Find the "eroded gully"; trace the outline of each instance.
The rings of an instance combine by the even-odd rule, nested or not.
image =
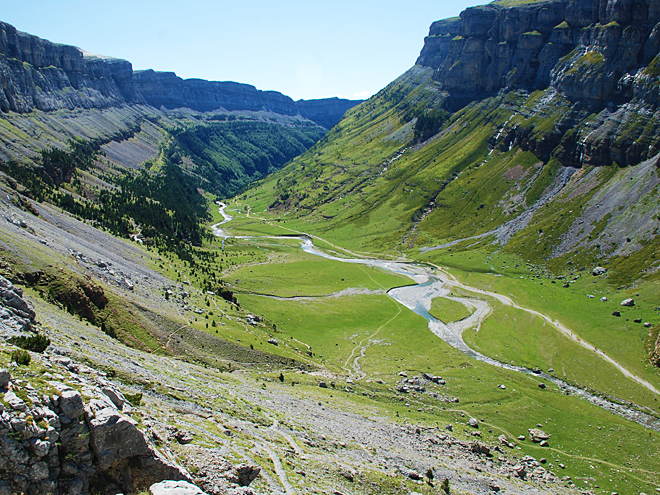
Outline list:
[[[324,252],[314,245],[312,239],[306,236],[233,236],[219,228],[234,218],[225,212],[226,207],[225,203],[218,203],[220,213],[225,220],[212,226],[213,234],[221,238],[250,239],[298,239],[303,251],[309,254],[340,262],[366,265],[379,268],[411,278],[417,284],[388,290],[387,294],[396,301],[427,320],[430,331],[449,345],[462,352],[469,357],[488,364],[516,372],[535,376],[554,383],[566,395],[575,395],[599,407],[653,430],[660,431],[660,419],[629,404],[615,402],[568,383],[543,371],[534,370],[501,362],[478,352],[468,346],[462,336],[465,330],[471,328],[479,328],[482,322],[492,311],[490,303],[484,299],[448,296],[454,287],[499,300],[502,304],[518,308],[542,318],[579,345],[594,352],[600,358],[605,360],[614,366],[628,378],[642,385],[656,395],[660,393],[653,385],[632,373],[603,352],[586,342],[562,324],[539,312],[517,305],[509,298],[503,295],[471,287],[461,283],[440,268],[403,262],[361,258],[342,258]],[[446,324],[430,315],[431,301],[438,297],[443,297],[457,301],[465,305],[472,311],[471,315],[463,320]]]

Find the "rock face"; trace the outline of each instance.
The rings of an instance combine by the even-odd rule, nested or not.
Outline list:
[[[297,110],[302,116],[328,129],[332,127],[342,118],[346,111],[360,103],[361,101],[342,99],[334,97],[330,98],[309,100],[298,100],[295,102]]]
[[[136,426],[136,422],[116,409],[111,399],[98,387],[86,389],[96,397],[86,403],[79,392],[60,382],[51,382],[52,386],[62,390],[61,395],[40,395],[32,388],[13,382],[10,376],[7,385],[11,390],[4,393],[3,400],[11,406],[9,410],[0,404],[0,469],[4,473],[0,482],[0,493],[24,493],[39,494],[66,493],[71,494],[104,493],[108,490],[135,492],[136,488],[147,486],[164,479],[189,480],[189,475],[182,469],[166,460],[151,445],[145,436]],[[19,398],[13,391],[18,386],[29,392],[27,402]],[[109,383],[105,383],[104,388],[114,389]]]
[[[615,161],[620,165],[636,164],[653,156],[660,146],[656,139],[642,139],[644,126],[653,119],[660,99],[660,7],[657,2],[648,0],[550,0],[505,7],[493,4],[465,9],[458,18],[433,23],[416,64],[435,69],[433,77],[449,95],[444,104],[451,110],[461,108],[470,102],[498,94],[502,90],[517,91],[551,90],[546,95],[567,100],[566,106],[572,109],[555,122],[555,129],[534,139],[533,129],[513,129],[505,139],[507,147],[513,143],[530,150],[540,157],[548,160],[552,154],[566,166],[607,165]],[[597,113],[586,133],[565,134],[588,114]],[[632,123],[639,114],[644,115],[644,122]]]
[[[6,338],[20,335],[31,331],[35,316],[35,312],[29,303],[22,298],[23,294],[21,289],[16,287],[8,280],[0,275],[0,336]]]
[[[0,93],[0,110],[24,113],[35,109],[49,111],[65,108],[104,108],[142,100],[135,94],[132,76],[132,64],[123,60],[86,55],[77,47],[55,44],[49,41],[18,31],[11,25],[0,22],[0,82],[4,90]]]
[[[89,54],[74,46],[60,45],[17,30],[11,25],[0,22],[0,93],[0,111],[26,113],[34,110],[51,111],[61,109],[92,108],[96,109],[146,103],[155,107],[170,109],[186,107],[201,112],[223,109],[229,111],[235,110],[270,111],[285,115],[300,115],[328,128],[336,124],[347,110],[362,101],[333,98],[294,102],[291,98],[275,91],[261,91],[250,85],[233,82],[219,82],[196,79],[183,80],[171,72],[157,72],[150,70],[134,72],[129,61]]]

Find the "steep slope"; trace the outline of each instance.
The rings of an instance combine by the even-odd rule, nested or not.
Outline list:
[[[301,113],[330,127],[354,102],[335,99],[302,102],[301,112],[294,101],[278,92],[264,92],[246,84],[179,79],[174,73],[134,72],[127,61],[92,55],[72,46],[59,45],[19,31],[7,24],[0,22],[0,144],[0,169],[11,177],[12,186],[23,195],[20,202],[28,204],[30,199],[46,200],[119,235],[138,235],[144,240],[166,239],[168,243],[183,240],[199,244],[203,235],[201,223],[206,217],[207,193],[224,196],[234,194],[249,183],[274,171],[318,141],[327,130]]]
[[[131,63],[125,60],[91,54],[73,46],[56,44],[17,30],[11,25],[0,22],[0,111],[24,113],[36,110],[53,111],[60,109],[102,109],[137,104],[147,104],[159,109],[189,108],[198,112],[247,110],[252,111],[266,111],[289,116],[300,115],[328,128],[335,124],[346,110],[360,102],[335,98],[295,102],[291,98],[275,91],[261,91],[250,85],[233,82],[218,82],[195,79],[183,80],[171,72],[133,71]]]
[[[373,98],[354,109],[318,145],[262,186],[271,191],[264,199],[273,210],[287,210],[292,218],[324,220],[315,227],[329,230],[339,238],[350,239],[358,231],[362,234],[356,244],[372,249],[430,247],[477,236],[484,242],[493,240],[535,260],[552,264],[555,258],[583,252],[589,261],[643,253],[654,241],[658,226],[655,164],[658,142],[658,88],[656,70],[660,13],[655,2],[631,2],[542,1],[530,3],[500,2],[468,9],[458,18],[434,23],[416,65]],[[631,279],[644,274],[636,267],[623,278]],[[654,160],[642,167],[623,168],[650,159]]]

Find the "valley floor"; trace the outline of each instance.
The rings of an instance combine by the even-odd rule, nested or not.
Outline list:
[[[212,494],[214,458],[259,465],[263,473],[249,487],[256,493],[437,493],[446,478],[452,493],[554,493],[573,492],[575,486],[595,492],[653,489],[657,470],[657,433],[610,414],[573,395],[567,397],[551,382],[471,360],[430,333],[426,321],[385,294],[390,288],[411,283],[405,277],[368,266],[342,263],[299,252],[297,240],[224,239],[207,247],[225,253],[223,274],[240,303],[240,309],[221,298],[198,290],[196,276],[185,264],[133,242],[116,239],[48,206],[38,205],[39,217],[28,216],[3,200],[3,217],[24,220],[26,228],[6,220],[0,227],[3,254],[12,272],[54,268],[99,282],[107,292],[131,303],[128,311],[151,320],[149,347],[140,350],[123,345],[84,320],[44,300],[38,290],[26,288],[26,295],[34,305],[43,331],[53,342],[46,356],[64,355],[114,375],[114,381],[126,394],[143,393],[143,402],[134,415],[145,434],[163,439],[162,451],[187,468],[199,484]],[[237,229],[253,235],[256,219],[244,215],[245,207],[231,206]],[[539,424],[552,435],[549,448],[530,441],[528,430]],[[182,444],[172,438],[172,429],[188,433],[193,442]],[[268,234],[282,233],[264,223],[259,229]],[[75,374],[61,369],[66,380],[76,381]],[[471,418],[477,419],[477,428],[467,425]],[[538,388],[539,381],[547,382],[547,389]]]

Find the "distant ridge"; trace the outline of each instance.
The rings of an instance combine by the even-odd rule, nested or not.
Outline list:
[[[56,44],[33,35],[21,32],[9,24],[0,21],[0,111],[23,113],[39,110],[48,112],[60,109],[93,108],[101,109],[132,104],[145,104],[164,109],[188,108],[201,112],[219,110],[234,111],[238,110],[269,111],[290,116],[299,115],[327,128],[334,126],[346,111],[362,101],[334,98],[296,102],[289,97],[276,91],[261,91],[250,85],[234,82],[218,82],[199,79],[182,79],[172,72],[133,71],[132,64],[125,60],[91,54],[73,46]]]

